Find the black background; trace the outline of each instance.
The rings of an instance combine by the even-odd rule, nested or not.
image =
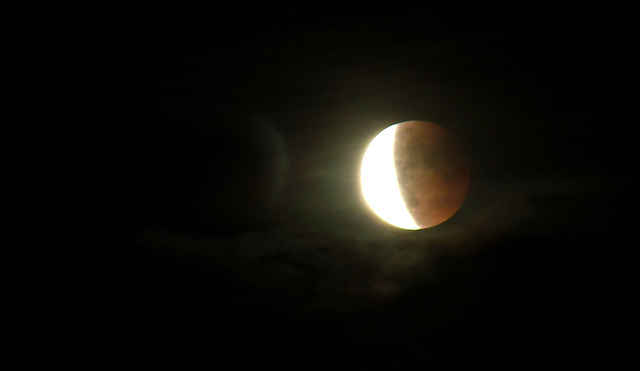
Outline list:
[[[288,369],[538,369],[542,367],[610,364],[626,352],[619,340],[627,299],[623,263],[633,244],[625,234],[634,224],[636,142],[631,125],[631,46],[629,10],[608,7],[576,8],[520,6],[508,8],[454,5],[390,6],[246,5],[166,6],[150,3],[144,6],[100,4],[35,8],[23,32],[26,39],[25,120],[29,141],[25,156],[34,157],[30,233],[45,241],[36,243],[28,270],[31,360],[91,370],[97,366],[187,369],[283,368]],[[434,228],[414,232],[395,229],[374,216],[360,196],[358,166],[368,142],[387,125],[411,119],[429,120],[446,128],[462,141],[472,162],[472,186],[466,203],[453,218]]]

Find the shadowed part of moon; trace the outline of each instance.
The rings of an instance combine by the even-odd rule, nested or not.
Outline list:
[[[432,123],[421,121],[407,121],[397,125],[394,144],[394,157],[396,173],[402,196],[407,208],[417,225],[421,228],[427,228],[440,224],[454,215],[462,205],[468,193],[470,182],[470,167],[468,159],[460,143],[445,129]]]

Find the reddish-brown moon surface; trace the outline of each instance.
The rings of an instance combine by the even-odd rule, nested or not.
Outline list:
[[[450,132],[441,126],[425,121],[406,121],[396,125],[393,153],[396,175],[401,194],[407,209],[419,228],[428,228],[440,224],[453,216],[461,207],[468,193],[470,184],[470,166],[468,158],[462,146]]]

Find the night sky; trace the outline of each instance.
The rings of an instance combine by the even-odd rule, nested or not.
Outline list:
[[[35,11],[23,33],[27,40],[26,110],[22,114],[29,144],[24,155],[37,159],[31,171],[29,235],[43,242],[25,243],[31,262],[27,271],[29,361],[72,368],[207,370],[211,369],[364,370],[532,369],[610,365],[625,351],[614,341],[627,322],[620,320],[630,293],[622,264],[635,244],[624,235],[635,227],[637,135],[631,129],[638,116],[631,112],[631,29],[626,9],[515,6],[503,8],[428,5],[412,8],[395,6],[241,5],[182,6],[93,4],[82,8],[55,5]],[[471,163],[471,189],[460,212],[441,225],[421,231],[405,231],[388,225],[369,210],[360,192],[359,167],[368,143],[385,127],[405,120],[426,120],[447,128],[463,144]]]

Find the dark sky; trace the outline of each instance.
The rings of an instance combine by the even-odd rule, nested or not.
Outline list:
[[[202,8],[166,7],[150,2],[145,6],[91,5],[83,9],[53,6],[35,12],[24,32],[28,39],[27,117],[37,159],[33,198],[41,199],[33,211],[32,234],[47,240],[34,250],[29,283],[33,360],[85,369],[169,366],[173,369],[370,369],[374,370],[527,369],[609,363],[618,347],[610,341],[628,293],[620,286],[623,256],[634,246],[623,234],[634,226],[637,175],[632,172],[637,143],[631,128],[630,24],[625,9],[513,7],[499,8],[428,5],[417,8],[295,5],[290,7],[229,5]],[[359,165],[369,140],[389,124],[414,119],[432,121],[450,130],[463,144],[471,160],[472,182],[468,199],[455,217],[429,230],[403,231],[386,224],[371,212],[361,196],[358,180]]]

